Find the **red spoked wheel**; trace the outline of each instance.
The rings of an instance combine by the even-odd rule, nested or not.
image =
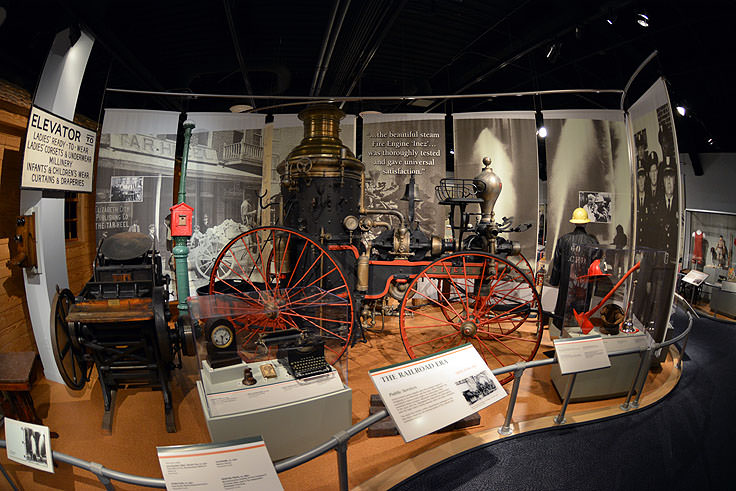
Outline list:
[[[325,343],[325,357],[332,365],[345,353],[351,338],[353,323],[353,304],[350,289],[341,268],[329,252],[315,241],[300,232],[284,227],[261,227],[242,233],[227,244],[217,257],[210,278],[209,291],[217,305],[216,310],[229,319],[235,328],[241,354],[248,362],[275,357],[275,352],[266,352],[256,344],[262,334],[288,329],[297,329]]]
[[[531,279],[535,277],[531,265],[523,254],[518,254],[511,256],[504,256],[504,259],[518,269],[520,273]],[[440,280],[440,288],[443,293],[448,294],[451,290],[451,285],[452,281]],[[448,321],[453,320],[454,313],[450,310],[446,309],[442,309],[442,311]],[[512,331],[518,328],[522,323],[518,322],[511,325],[510,328]],[[538,311],[537,313],[534,315],[538,315]]]
[[[537,352],[543,332],[539,311],[540,302],[534,285],[524,273],[507,259],[482,252],[459,252],[435,261],[426,267],[410,284],[400,307],[400,330],[405,348],[410,358],[417,358],[467,343],[472,343],[491,369],[533,359]],[[502,384],[514,379],[512,373],[498,378]],[[416,307],[409,298],[413,297],[421,302]]]

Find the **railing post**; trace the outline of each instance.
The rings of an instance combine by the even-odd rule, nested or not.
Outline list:
[[[333,437],[338,441],[335,449],[337,454],[338,473],[339,481],[339,487],[340,491],[348,491],[348,471],[347,454],[348,442],[350,437],[347,432],[343,431]]]
[[[636,371],[632,382],[631,387],[627,395],[625,402],[620,405],[620,407],[623,411],[627,411],[630,406],[630,402],[640,377],[646,356],[647,351],[641,351],[640,354],[640,360],[639,365]]]
[[[115,489],[110,479],[103,475],[103,470],[104,466],[101,464],[93,462],[89,462],[89,469],[98,479],[107,491],[114,491]]]
[[[566,393],[560,413],[553,419],[554,423],[559,425],[565,423],[566,421],[564,416],[571,396],[576,379],[577,373],[573,373]]]
[[[521,378],[524,372],[524,367],[519,367],[514,372],[514,380],[504,423],[502,427],[498,429],[498,433],[505,436],[512,434],[513,432],[510,426],[513,413],[518,393]]]
[[[685,355],[685,350],[689,337],[689,332],[683,341],[682,349],[681,347],[678,359],[676,366],[677,369],[681,369],[684,353]],[[693,319],[691,312],[687,312],[689,320],[688,327],[688,331],[692,327]]]
[[[653,350],[650,346],[646,353],[644,366],[642,369],[641,381],[637,390],[637,394],[635,400],[631,403],[631,407],[638,408],[641,395],[647,378],[647,374],[649,370],[649,364],[650,366]]]
[[[14,491],[18,491],[18,489],[12,480],[10,476],[4,468],[0,462],[0,471],[3,475],[10,485],[12,490]]]

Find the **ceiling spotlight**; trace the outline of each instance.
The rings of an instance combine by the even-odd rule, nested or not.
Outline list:
[[[547,51],[546,56],[547,60],[551,62],[552,63],[554,63],[559,55],[561,47],[561,43],[557,42],[552,44],[551,44]]]
[[[677,113],[684,117],[686,114],[686,109],[684,106],[680,105],[679,104],[676,108]]]
[[[452,155],[456,154],[455,153],[454,149],[450,149],[449,153]]]
[[[713,138],[711,137],[710,137],[707,139],[707,143],[710,145],[714,145],[714,143],[715,143]]]
[[[648,27],[649,25],[649,16],[644,13],[637,13],[636,18],[638,24],[643,27]]]
[[[540,110],[536,110],[535,115],[536,129],[537,127],[536,133],[539,138],[542,139],[546,138],[548,132],[544,124],[543,116]]]
[[[609,25],[613,25],[616,21],[616,17],[615,16],[611,16],[606,19],[606,21]]]
[[[253,109],[253,107],[249,105],[245,104],[237,104],[235,105],[234,105],[229,108],[230,112],[235,113],[240,113],[249,111]]]

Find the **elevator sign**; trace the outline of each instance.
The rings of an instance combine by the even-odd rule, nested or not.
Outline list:
[[[29,188],[84,192],[92,192],[94,159],[96,139],[96,133],[45,111],[34,106],[30,115],[25,144],[22,177],[22,188]]]

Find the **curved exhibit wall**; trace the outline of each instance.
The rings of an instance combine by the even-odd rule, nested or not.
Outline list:
[[[547,186],[547,239],[545,257],[551,258],[558,238],[574,229],[574,225],[568,223],[574,209],[582,207],[587,211],[591,222],[586,227],[586,231],[597,238],[599,244],[615,244],[626,246],[631,244],[630,231],[632,218],[630,164],[623,111],[608,110],[592,111],[560,111],[544,111],[544,120],[548,133],[546,140],[548,181]]]
[[[628,110],[628,123],[635,167],[636,192],[634,200],[636,208],[636,245],[644,258],[648,251],[663,251],[654,263],[642,268],[637,275],[637,288],[634,301],[634,312],[656,341],[662,341],[665,337],[682,247],[682,191],[680,175],[680,165],[671,107],[666,85],[663,79],[658,79]],[[654,304],[654,311],[641,314],[637,308],[638,299],[646,298]]]
[[[655,279],[647,280],[646,294],[654,294],[654,280],[661,312],[657,317],[657,340],[661,340],[672,295],[679,248],[682,194],[672,114],[664,82],[659,81],[631,106],[628,127],[621,110],[581,110],[543,111],[547,130],[546,149],[549,180],[546,184],[546,257],[551,257],[557,238],[571,230],[568,220],[574,207],[587,206],[594,221],[587,228],[603,244],[614,244],[667,251],[667,272],[660,271]],[[258,195],[269,190],[267,199],[280,193],[276,166],[303,138],[303,125],[295,115],[275,115],[274,125],[265,125],[264,114],[191,113],[196,124],[190,149],[190,169],[187,181],[187,202],[194,206],[195,235],[190,243],[191,291],[207,282],[212,261],[227,240],[265,217],[274,220],[257,208]],[[149,232],[162,250],[165,265],[169,260],[166,217],[173,193],[173,163],[178,112],[107,109],[101,139],[96,195],[98,240],[116,231],[135,230]],[[444,114],[367,114],[363,119],[362,159],[366,166],[365,204],[369,207],[407,209],[401,198],[411,174],[417,179],[419,223],[426,232],[441,235],[448,209],[437,204],[434,188],[446,175]],[[455,177],[473,179],[482,169],[482,157],[490,156],[493,169],[503,182],[503,190],[494,208],[496,221],[509,217],[515,225],[532,224],[528,231],[508,234],[510,240],[520,241],[522,252],[536,271],[540,188],[535,113],[526,111],[454,114]],[[349,148],[355,148],[355,116],[348,116],[341,122],[341,139]],[[639,207],[634,202],[634,194],[642,198]]]

